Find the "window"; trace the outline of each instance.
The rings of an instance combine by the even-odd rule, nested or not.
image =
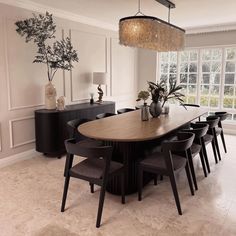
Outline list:
[[[225,47],[215,48],[204,48],[187,50],[179,52],[165,52],[159,54],[160,78],[167,81],[171,78],[176,79],[179,84],[183,87],[182,92],[185,96],[185,103],[195,103],[208,108],[211,113],[218,110],[223,110],[227,111],[231,114],[228,119],[229,120],[236,122],[236,47]]]
[[[203,106],[215,108],[219,108],[220,84],[221,78],[222,56],[222,50],[220,49],[204,49],[202,50],[201,51],[201,65],[200,86],[200,105]]]
[[[224,92],[223,107],[226,108],[236,109],[236,90],[235,92],[236,86],[235,80],[236,68],[235,70],[236,64],[236,48],[226,48],[225,59],[225,64],[224,83]]]
[[[179,82],[182,86],[183,88],[181,92],[185,94],[186,95],[185,102],[188,103],[197,103],[197,85],[198,65],[198,55],[197,51],[182,51],[184,52],[180,52],[179,59],[180,63],[179,64],[179,69],[180,73]]]
[[[161,56],[161,62],[160,66],[161,70],[161,79],[163,79],[167,81],[168,82],[170,78],[173,78],[175,81],[177,78],[177,52],[168,52],[166,53],[162,53]]]

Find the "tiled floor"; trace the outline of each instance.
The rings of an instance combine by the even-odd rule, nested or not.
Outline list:
[[[99,187],[94,194],[90,194],[88,184],[78,180],[71,180],[67,204],[67,209],[64,213],[60,213],[60,208],[63,185],[63,172],[65,157],[60,160],[46,158],[42,156],[13,165],[0,170],[0,236],[9,236],[31,235],[40,236],[74,236],[82,235],[113,236],[117,235],[128,236],[136,235],[154,236],[171,235],[175,236],[180,235],[223,235],[228,236],[236,234],[236,141],[236,136],[227,136],[226,140],[228,148],[228,154],[221,153],[223,160],[216,166],[209,146],[209,156],[212,173],[204,179],[199,160],[195,160],[199,188],[195,196],[191,197],[184,171],[178,178],[179,193],[183,211],[183,216],[178,216],[169,182],[167,177],[155,187],[152,183],[145,187],[143,194],[143,201],[138,202],[136,194],[127,196],[125,205],[120,204],[120,198],[110,194],[106,195],[102,222],[102,226],[97,230],[95,224],[99,192]]]

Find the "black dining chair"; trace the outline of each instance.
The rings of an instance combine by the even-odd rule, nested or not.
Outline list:
[[[225,153],[227,153],[226,145],[225,141],[223,128],[222,123],[222,121],[226,120],[229,114],[226,112],[215,112],[215,116],[219,117],[220,119],[218,124],[218,128],[216,128],[216,133],[219,134],[220,134],[224,149]]]
[[[185,129],[180,131],[183,132],[190,132],[195,134],[195,138],[194,139],[193,144],[191,147],[191,152],[189,151],[188,155],[189,159],[189,163],[192,174],[195,187],[195,189],[197,189],[197,185],[196,180],[193,163],[192,158],[193,158],[199,154],[203,170],[204,176],[207,177],[207,172],[206,165],[208,166],[209,164],[208,157],[204,155],[203,149],[205,145],[203,138],[207,133],[209,126],[208,124],[195,123],[191,123],[190,125],[190,129]]]
[[[96,143],[92,146],[83,141],[78,142],[74,139],[70,139],[65,141],[66,151],[67,149],[66,165],[65,163],[66,174],[62,201],[61,208],[61,212],[64,212],[69,184],[70,177],[72,177],[87,181],[91,184],[91,192],[94,192],[93,186],[96,185],[102,186],[101,187],[99,202],[97,216],[96,227],[100,227],[105,195],[106,187],[108,181],[111,177],[119,175],[121,179],[121,194],[122,192],[121,201],[124,205],[125,201],[124,178],[124,168],[123,164],[117,162],[111,161],[113,149],[111,146],[102,146],[96,145]],[[86,159],[73,166],[74,155],[85,157]]]
[[[135,111],[135,109],[131,108],[125,108],[117,110],[117,113],[120,114],[127,113],[128,112]]]
[[[221,156],[219,147],[218,138],[216,138],[220,135],[221,131],[218,127],[218,126],[220,119],[219,117],[215,116],[209,116],[205,119],[208,121],[212,120],[215,121],[213,120],[218,120],[217,125],[212,129],[208,131],[210,132],[208,133],[213,134],[215,144],[217,153],[219,158],[219,160],[221,160]]]
[[[219,150],[219,145],[217,149],[217,144],[218,144],[216,132],[215,128],[218,127],[219,119],[218,117],[214,116],[208,116],[206,121],[195,122],[198,123],[207,124],[209,125],[207,134],[203,137],[203,140],[205,144],[205,146],[209,144],[210,142],[212,145],[213,152],[214,154],[215,162],[216,164],[218,163],[217,152],[218,154],[219,160],[221,160],[221,158]],[[203,148],[204,155],[207,156],[207,153],[206,148]],[[210,174],[210,168],[208,165],[208,171]]]
[[[169,176],[177,208],[180,215],[182,215],[182,212],[178,192],[176,183],[175,174],[179,172],[184,168],[186,172],[191,194],[194,195],[194,191],[192,183],[191,176],[188,163],[187,152],[192,146],[195,135],[192,133],[187,132],[183,132],[177,134],[176,140],[168,141],[164,141],[161,146],[162,146],[162,153],[155,152],[148,156],[139,163],[138,172],[138,200],[141,201],[142,199],[143,176],[143,172],[148,172],[148,173],[164,175]],[[178,151],[182,151],[186,153],[187,156],[183,157],[173,153]]]
[[[71,120],[67,122],[67,127],[69,135],[70,140],[72,138],[76,139],[77,142],[83,140],[88,138],[82,135],[82,134],[78,132],[78,129],[79,125],[83,124],[92,120],[88,119],[87,119],[83,118],[85,119],[77,119]]]
[[[100,113],[102,114],[98,114],[96,117],[96,119],[100,119],[112,116],[115,116],[117,114],[113,113]]]
[[[87,137],[83,135],[78,131],[78,127],[83,124],[92,120],[84,118],[82,119],[75,119],[67,122],[67,126],[69,134],[69,138],[71,139],[75,139],[77,143],[78,142],[83,140],[84,144],[85,142],[87,147],[92,146],[98,146],[102,145],[102,141],[98,141]],[[66,176],[66,167],[64,170],[64,176]]]

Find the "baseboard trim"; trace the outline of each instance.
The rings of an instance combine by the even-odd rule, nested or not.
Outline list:
[[[228,135],[226,134],[231,135],[236,135],[236,130],[232,129],[230,129],[224,128],[224,134]]]
[[[7,157],[0,159],[0,169],[7,166],[14,164],[21,161],[30,159],[38,155],[38,153],[33,149],[20,153]]]

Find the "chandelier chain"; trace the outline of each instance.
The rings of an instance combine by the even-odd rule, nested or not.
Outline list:
[[[135,15],[135,16],[139,15],[143,15],[144,17],[144,15],[141,11],[141,0],[138,0],[138,11]]]
[[[170,14],[171,6],[169,4],[168,17],[168,23],[170,23]]]

